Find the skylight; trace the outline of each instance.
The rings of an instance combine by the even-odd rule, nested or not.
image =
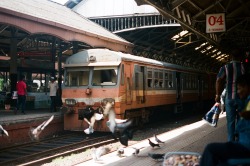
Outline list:
[[[181,32],[171,38],[172,40],[176,40],[181,37],[188,33],[188,32],[189,31],[185,30]]]

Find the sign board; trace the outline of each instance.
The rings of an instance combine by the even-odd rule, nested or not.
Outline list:
[[[225,32],[226,31],[225,20],[225,13],[217,13],[215,14],[206,14],[206,33]]]

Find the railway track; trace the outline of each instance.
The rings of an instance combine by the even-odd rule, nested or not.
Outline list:
[[[0,165],[8,166],[9,165],[24,165],[22,166],[40,165],[47,162],[51,162],[53,159],[64,156],[67,156],[73,153],[77,153],[82,152],[90,148],[100,146],[111,143],[117,142],[110,133],[100,133],[96,132],[90,135],[80,134],[69,134],[55,138],[43,140],[37,142],[33,142],[15,146],[6,148],[0,150]]]
[[[59,137],[29,143],[5,148],[0,150],[0,165],[8,166],[11,165],[33,166],[41,165],[45,163],[50,163],[52,160],[60,157],[69,156],[72,154],[80,153],[85,151],[93,147],[97,147],[117,142],[111,134],[110,132],[105,133],[103,132],[95,132],[90,135],[83,134],[82,132],[73,132],[70,134],[63,135]],[[147,138],[153,136],[153,134],[159,134],[179,127],[201,119],[201,118],[204,113],[198,113],[198,114],[186,116],[188,115],[183,116],[169,117],[165,121],[155,122],[148,124],[135,133],[134,137],[134,142],[136,142]]]

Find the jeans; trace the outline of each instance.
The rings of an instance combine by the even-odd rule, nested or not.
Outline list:
[[[235,141],[235,134],[236,134],[235,130],[236,124],[239,119],[239,117],[238,112],[242,110],[243,108],[243,104],[241,100],[239,99],[225,99],[225,103],[226,115],[227,123],[228,137],[228,141]]]
[[[21,108],[23,114],[24,113],[26,100],[26,96],[24,95],[18,95],[17,108],[18,111],[21,104]]]
[[[211,166],[224,165],[222,164],[226,162],[225,161],[231,158],[248,158],[250,155],[250,150],[238,143],[234,142],[227,142],[225,143],[211,143],[206,146],[201,158],[200,162],[200,166]]]
[[[56,96],[50,96],[51,99],[50,112],[56,112]]]

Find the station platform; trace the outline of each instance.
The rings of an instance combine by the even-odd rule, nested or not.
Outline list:
[[[14,108],[12,108],[9,110],[0,109],[0,124],[2,125],[6,125],[23,122],[36,120],[39,119],[43,119],[47,117],[49,117],[53,115],[58,116],[62,116],[61,112],[50,112],[49,109],[44,109],[28,110],[24,111],[26,112],[26,114],[22,114],[20,110],[16,113],[18,114],[14,114]]]
[[[208,143],[215,142],[227,142],[227,134],[225,113],[220,115],[220,119],[219,119],[217,127],[213,127],[208,124],[202,120],[192,124],[184,126],[174,130],[164,133],[157,135],[160,140],[164,141],[160,148],[152,148],[149,144],[147,139],[140,142],[124,148],[124,153],[121,157],[117,155],[117,151],[101,156],[100,161],[90,160],[77,165],[78,166],[89,166],[87,165],[96,166],[100,165],[117,166],[155,166],[155,165],[159,166],[163,165],[163,161],[156,161],[149,157],[147,153],[157,153],[180,152],[193,152],[201,154]],[[140,153],[137,156],[133,155],[134,151],[133,147],[140,149]],[[151,137],[150,140],[154,141],[154,137]]]
[[[31,140],[28,134],[30,129],[36,127],[46,120],[50,118],[53,114],[54,115],[54,119],[48,127],[46,127],[46,131],[41,134],[41,138],[52,137],[55,133],[59,133],[64,131],[63,126],[63,116],[62,112],[50,112],[49,109],[45,109],[25,110],[26,114],[22,114],[20,110],[19,110],[16,115],[13,108],[12,108],[8,110],[0,109],[0,125],[1,125],[8,131],[9,137],[3,136],[5,137],[0,137],[0,148],[7,147],[19,144],[30,142]]]

